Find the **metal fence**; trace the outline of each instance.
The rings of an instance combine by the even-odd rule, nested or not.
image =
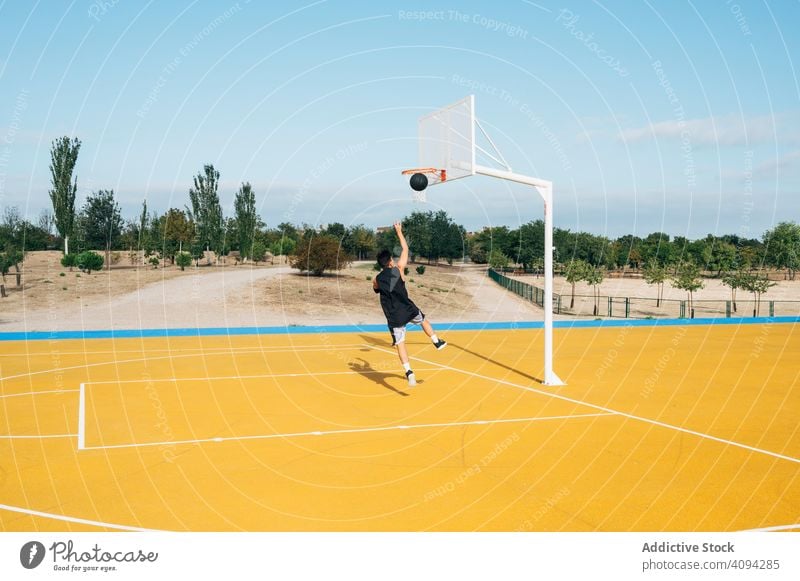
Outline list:
[[[767,300],[763,297],[758,307],[752,297],[734,302],[730,300],[693,300],[690,310],[689,300],[663,299],[659,301],[653,298],[615,296],[600,296],[597,302],[592,295],[561,295],[553,293],[553,311],[557,314],[569,315],[581,317],[634,318],[642,319],[655,318],[694,318],[775,316],[800,316],[800,301],[782,300]],[[531,284],[508,277],[490,268],[488,274],[490,278],[508,290],[542,307],[544,293],[543,289]]]
[[[488,272],[489,277],[503,287],[527,300],[531,301],[541,307],[544,305],[544,290],[534,285],[510,278],[499,273],[489,267]],[[562,296],[553,292],[553,311],[557,314],[561,314],[562,304]]]

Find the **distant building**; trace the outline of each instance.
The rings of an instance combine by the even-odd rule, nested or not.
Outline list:
[[[379,234],[392,231],[394,229],[393,226],[384,226],[380,227],[376,227],[376,234]]]

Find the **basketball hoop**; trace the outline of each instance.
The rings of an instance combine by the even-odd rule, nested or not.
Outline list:
[[[426,168],[415,168],[402,171],[402,175],[410,175],[410,185],[412,189],[412,197],[413,201],[424,203],[427,201],[425,191],[428,186],[437,184],[446,181],[447,177],[446,170],[428,167]]]

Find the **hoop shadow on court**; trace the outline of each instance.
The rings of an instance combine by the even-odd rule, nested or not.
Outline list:
[[[447,349],[454,348],[493,364],[497,366],[510,371],[522,377],[529,379],[538,383],[543,383],[543,379],[535,376],[524,373],[510,366],[495,360],[482,354],[448,341],[447,345]],[[391,348],[392,346],[390,342],[367,335],[359,335],[367,343],[376,346]]]
[[[405,380],[405,377],[392,372],[381,372],[374,369],[369,362],[361,358],[357,358],[348,362],[350,369],[371,380],[380,386],[397,394],[404,397],[411,395],[392,386],[387,382],[387,378],[391,377]],[[418,379],[417,384],[424,383]]]

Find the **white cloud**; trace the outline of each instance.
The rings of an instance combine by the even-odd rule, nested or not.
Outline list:
[[[719,116],[700,119],[662,121],[641,127],[623,130],[618,137],[625,142],[636,142],[651,139],[683,139],[687,137],[693,145],[715,145],[719,146],[740,145],[750,145],[761,142],[796,143],[800,142],[800,133],[797,129],[796,114],[780,114],[772,116],[762,116],[746,118],[736,115]]]
[[[775,160],[771,160],[761,163],[753,170],[753,174],[759,177],[776,177],[779,170],[790,170],[795,166],[800,165],[800,150],[795,150],[781,156]]]

